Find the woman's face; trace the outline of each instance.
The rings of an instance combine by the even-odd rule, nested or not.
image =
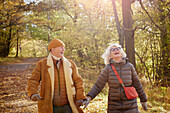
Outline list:
[[[121,48],[119,47],[117,47],[113,46],[112,48],[111,46],[110,53],[111,53],[110,56],[112,59],[119,58],[123,57],[122,56],[121,51],[120,53]]]

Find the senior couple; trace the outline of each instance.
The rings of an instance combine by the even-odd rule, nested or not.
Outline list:
[[[83,81],[81,77],[78,73],[77,65],[71,60],[64,57],[65,45],[61,40],[57,39],[53,39],[49,44],[48,48],[49,52],[48,57],[41,60],[37,63],[33,71],[31,76],[28,81],[28,93],[31,100],[38,102],[38,112],[41,113],[83,113],[83,110],[79,107],[85,105],[85,108],[89,104],[91,100],[95,98],[102,90],[107,82],[109,86],[108,99],[108,106],[107,113],[139,113],[137,103],[137,99],[128,99],[126,96],[123,88],[119,82],[112,69],[110,64],[113,64],[124,84],[128,86],[134,86],[139,96],[143,109],[147,112],[147,98],[144,91],[142,86],[138,78],[137,74],[133,65],[127,61],[126,55],[120,45],[115,43],[110,45],[102,56],[106,65],[99,75],[98,79],[87,95],[86,96],[84,92]]]

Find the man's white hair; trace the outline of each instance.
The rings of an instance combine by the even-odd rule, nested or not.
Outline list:
[[[109,64],[110,58],[111,60],[110,55],[111,54],[110,50],[113,46],[116,47],[120,47],[121,48],[120,51],[123,59],[124,58],[126,57],[126,54],[123,50],[121,46],[122,45],[116,44],[118,43],[113,43],[112,45],[111,43],[109,47],[108,45],[108,47],[105,51],[105,53],[103,53],[102,57],[104,60],[105,65]]]

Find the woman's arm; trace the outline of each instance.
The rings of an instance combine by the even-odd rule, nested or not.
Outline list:
[[[99,75],[99,76],[96,82],[87,95],[88,97],[89,95],[92,99],[96,97],[101,91],[105,85],[108,80],[108,76],[107,78],[108,74],[108,72],[106,66],[101,72]]]
[[[139,97],[141,102],[146,102],[147,100],[147,98],[142,86],[141,82],[140,82],[137,74],[135,69],[133,65],[132,66],[132,70],[131,68],[132,72],[132,84],[135,88],[138,93]]]

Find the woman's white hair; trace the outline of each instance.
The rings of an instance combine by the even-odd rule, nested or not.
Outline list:
[[[103,53],[102,57],[104,60],[105,65],[109,64],[110,58],[111,60],[110,55],[111,54],[110,50],[113,46],[118,47],[120,47],[121,48],[120,51],[122,55],[122,58],[125,58],[126,57],[126,53],[124,52],[121,46],[122,45],[116,44],[118,43],[113,43],[112,45],[111,43],[109,47],[108,45],[108,47],[105,51],[105,53]]]

